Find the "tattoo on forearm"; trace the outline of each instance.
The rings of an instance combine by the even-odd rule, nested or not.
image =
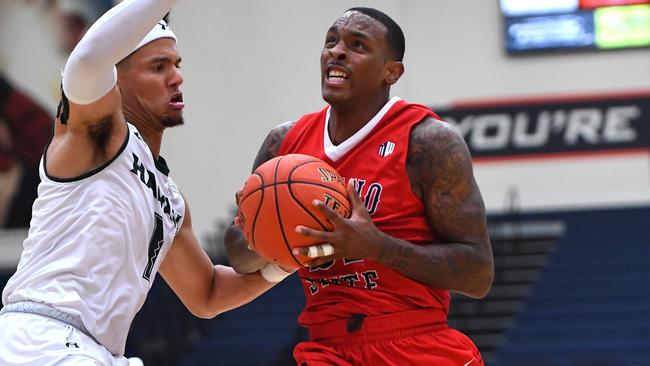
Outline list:
[[[391,267],[398,270],[403,270],[407,268],[409,262],[413,255],[413,248],[405,246],[400,246],[396,248],[391,249],[387,248],[390,244],[385,242],[379,257],[379,261],[386,263]]]

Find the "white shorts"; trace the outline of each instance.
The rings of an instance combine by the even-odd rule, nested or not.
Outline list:
[[[103,346],[97,343],[86,334],[67,324],[44,316],[27,313],[9,312],[0,315],[0,365],[33,366],[68,366],[72,365],[107,366],[127,366],[129,361],[123,356],[114,356]]]

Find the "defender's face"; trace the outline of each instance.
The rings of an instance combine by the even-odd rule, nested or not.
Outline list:
[[[385,69],[389,53],[385,38],[387,30],[383,24],[364,14],[354,11],[345,13],[331,26],[326,35],[325,43],[321,56],[321,80],[323,97],[329,104],[345,101],[378,93],[384,88]]]
[[[125,111],[156,121],[160,121],[163,127],[175,126],[183,123],[182,114],[184,107],[183,96],[180,90],[180,86],[183,82],[180,66],[181,59],[175,41],[170,38],[163,38],[151,42],[139,49],[121,62],[118,68],[118,82]]]

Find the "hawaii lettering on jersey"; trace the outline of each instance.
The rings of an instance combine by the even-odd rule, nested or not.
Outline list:
[[[147,186],[151,191],[153,196],[160,204],[164,214],[168,216],[177,227],[182,215],[178,214],[171,206],[168,197],[162,193],[161,189],[157,184],[155,174],[151,171],[145,168],[143,164],[140,162],[140,158],[134,153],[132,154],[133,160],[133,167],[129,171],[139,177],[141,182]]]

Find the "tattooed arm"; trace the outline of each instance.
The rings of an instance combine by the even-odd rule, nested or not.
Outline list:
[[[384,235],[377,260],[405,275],[435,287],[448,289],[474,297],[484,297],[491,287],[493,276],[493,259],[487,229],[484,204],[478,187],[474,178],[469,151],[462,137],[449,125],[430,118],[415,126],[411,132],[408,156],[406,164],[412,189],[424,201],[428,222],[433,232],[439,239],[439,243],[426,246],[418,246]]]
[[[239,226],[233,223],[226,231],[224,239],[224,243],[230,264],[238,273],[251,273],[257,271],[268,262],[252,250],[248,248],[248,244]],[[285,136],[295,122],[286,122],[276,127],[270,131],[257,154],[253,165],[252,172],[265,162],[279,155],[278,151]]]

